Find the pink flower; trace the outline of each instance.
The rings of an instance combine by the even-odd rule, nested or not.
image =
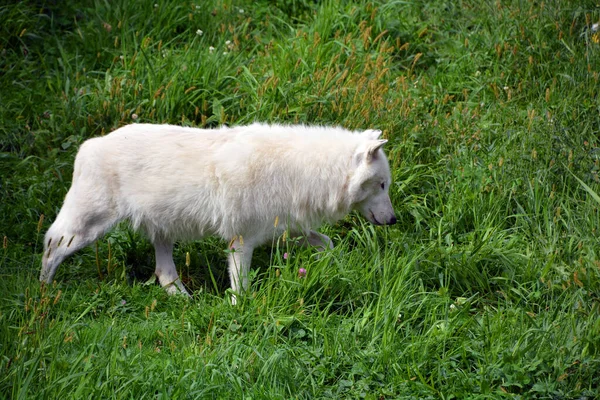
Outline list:
[[[299,268],[298,272],[298,276],[301,278],[306,276],[307,272],[308,271],[304,268]]]
[[[286,251],[283,255],[283,259],[287,260],[288,258],[288,254]]]

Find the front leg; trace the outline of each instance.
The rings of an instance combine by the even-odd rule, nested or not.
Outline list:
[[[183,285],[179,277],[172,257],[173,243],[169,241],[161,240],[154,243],[156,259],[156,266],[155,273],[162,287],[170,294],[183,294],[189,296],[189,294]]]
[[[334,248],[332,240],[327,236],[318,232],[311,230],[301,243],[301,245],[306,246],[310,245],[316,247],[319,252],[322,252],[329,249],[330,250]]]
[[[231,287],[234,293],[241,294],[241,290],[247,290],[249,285],[248,278],[248,273],[250,268],[254,245],[243,241],[242,237],[237,237],[231,242],[230,253],[228,259],[228,265]],[[236,295],[232,293],[231,301],[234,306],[237,302]]]

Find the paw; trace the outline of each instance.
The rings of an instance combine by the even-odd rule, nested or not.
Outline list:
[[[191,298],[191,296],[184,286],[180,279],[178,278],[177,280],[171,283],[164,286],[163,286],[166,292],[170,295],[182,295]]]

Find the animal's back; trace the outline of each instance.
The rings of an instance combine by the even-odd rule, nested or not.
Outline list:
[[[85,143],[80,152],[86,163],[93,159],[96,164],[90,169],[97,175],[101,169],[105,184],[110,187],[120,215],[131,220],[134,227],[144,227],[151,236],[158,234],[180,238],[197,238],[205,235],[216,234],[227,239],[250,230],[265,229],[277,218],[292,223],[292,228],[306,229],[325,220],[334,219],[346,212],[342,189],[350,170],[351,154],[359,140],[357,136],[341,129],[310,128],[299,126],[259,125],[209,130],[163,125],[136,124],[124,127],[104,137],[93,139]]]

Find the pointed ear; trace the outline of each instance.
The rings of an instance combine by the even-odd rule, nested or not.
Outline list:
[[[373,140],[364,143],[358,148],[355,154],[354,159],[355,165],[359,165],[363,160],[368,163],[377,158],[378,154],[378,150],[381,149],[384,144],[387,143],[387,140]]]
[[[387,141],[388,140],[376,140],[374,141],[369,143],[366,153],[366,158],[367,162],[368,162],[377,157],[378,152]]]
[[[377,129],[368,129],[361,133],[362,136],[370,140],[378,140],[382,133],[382,131]]]

